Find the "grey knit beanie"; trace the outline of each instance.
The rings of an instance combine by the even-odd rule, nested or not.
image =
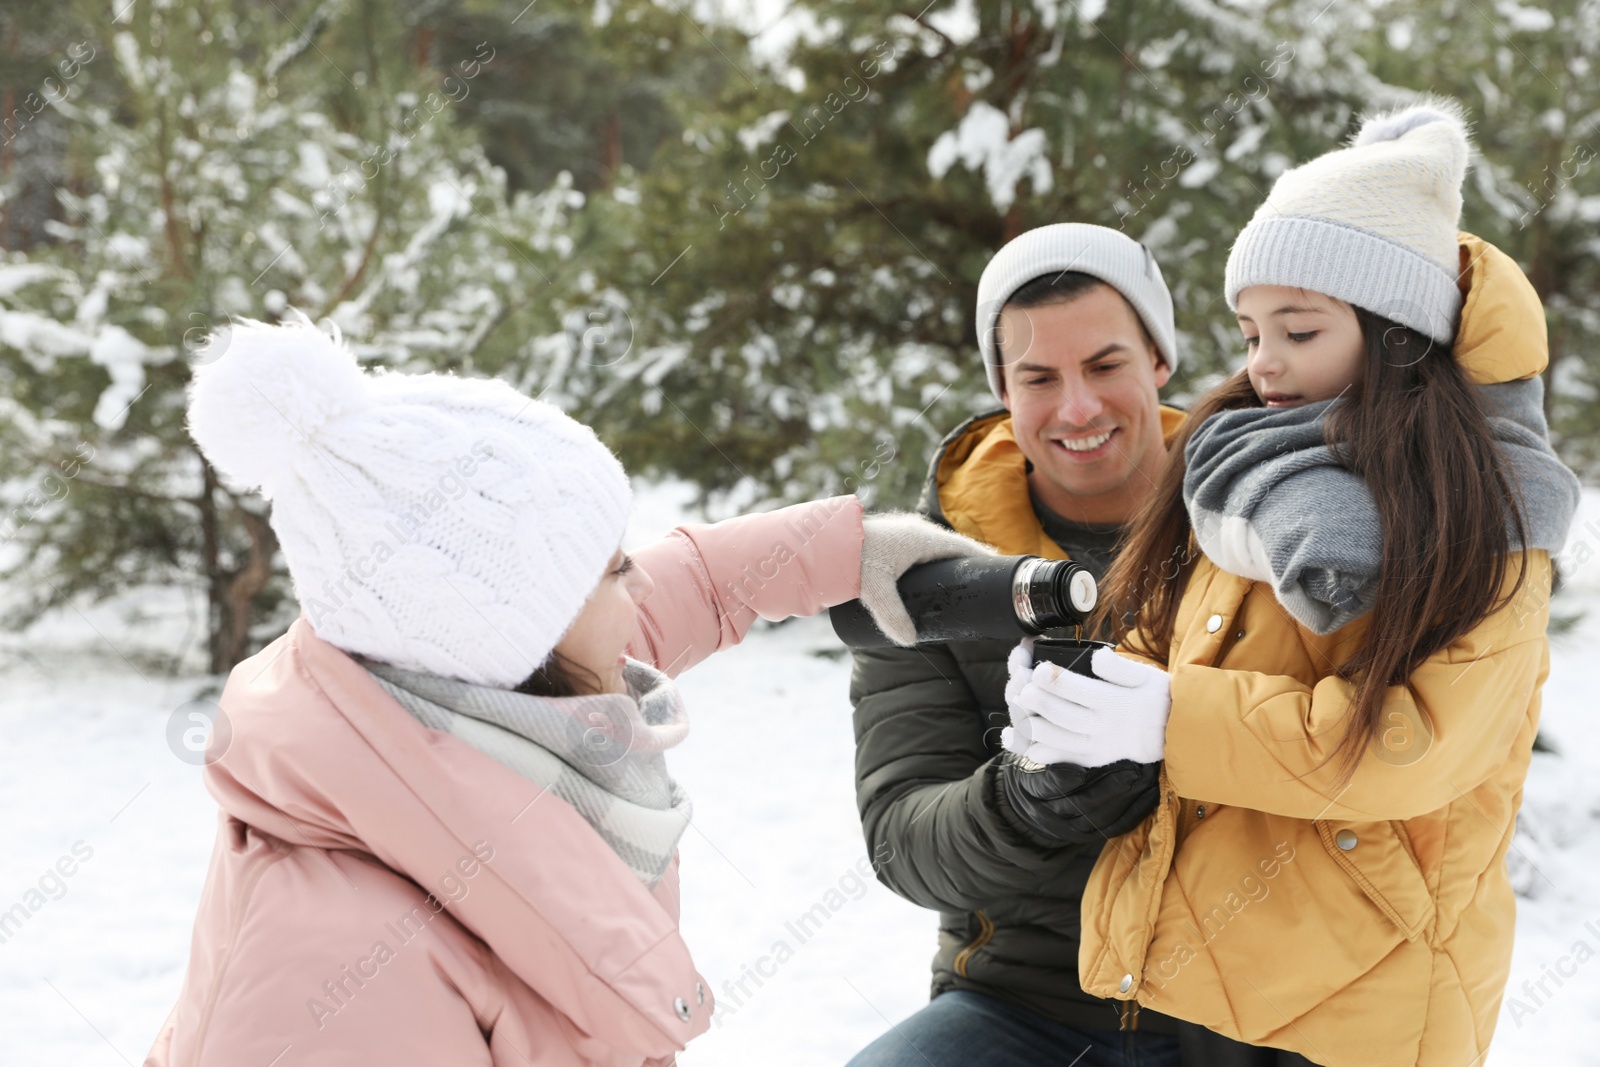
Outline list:
[[[1230,309],[1237,310],[1237,295],[1247,286],[1263,284],[1297,287],[1326,294],[1418,331],[1445,345],[1451,342],[1461,304],[1457,235],[1462,205],[1461,189],[1470,151],[1464,112],[1457,102],[1432,97],[1424,103],[1367,119],[1349,145],[1280,174],[1268,197],[1235,242],[1226,267],[1225,292]]]
[[[997,398],[1002,398],[1002,380],[999,359],[994,343],[994,329],[1003,308],[1019,288],[1039,277],[1075,271],[1096,277],[1118,291],[1136,311],[1169,369],[1176,370],[1178,363],[1172,298],[1159,268],[1147,248],[1118,231],[1092,224],[1058,223],[1030,230],[1009,241],[990,261],[981,275],[978,288],[976,321],[979,343],[990,387]]]

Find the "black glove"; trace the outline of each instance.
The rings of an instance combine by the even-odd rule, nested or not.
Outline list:
[[[1159,763],[1135,763],[1127,759],[1091,769],[1064,762],[1026,770],[1019,756],[1004,754],[999,771],[1004,795],[1018,823],[1041,837],[1064,844],[1098,844],[1133,829],[1155,808],[1160,798]]]

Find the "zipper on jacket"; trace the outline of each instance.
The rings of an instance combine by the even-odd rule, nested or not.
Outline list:
[[[953,963],[953,969],[959,976],[967,977],[967,965],[972,954],[986,944],[993,935],[995,927],[981,909],[974,912],[980,923],[980,932],[974,939],[965,945],[957,955]]]
[[[1137,1031],[1140,1006],[1137,1001],[1122,1001],[1121,1005],[1119,1031]]]

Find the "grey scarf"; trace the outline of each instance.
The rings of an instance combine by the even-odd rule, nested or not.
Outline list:
[[[629,693],[549,698],[484,687],[368,661],[362,664],[403,709],[428,727],[450,733],[541,786],[576,809],[647,886],[655,886],[667,868],[693,812],[688,796],[668,774],[663,753],[686,737],[689,724],[679,694],[669,678],[645,664],[629,660],[622,675]]]
[[[1324,439],[1325,419],[1336,399],[1285,409],[1250,408],[1219,413],[1206,420],[1188,441],[1183,492],[1200,550],[1223,570],[1270,584],[1280,602],[1300,624],[1320,634],[1330,633],[1373,608],[1383,547],[1376,505],[1362,478],[1339,465]],[[1519,495],[1531,548],[1557,552],[1563,544],[1579,499],[1580,484],[1550,448],[1542,406],[1543,382],[1537,378],[1480,387],[1480,395],[1509,480]],[[1513,549],[1522,548],[1512,530]]]

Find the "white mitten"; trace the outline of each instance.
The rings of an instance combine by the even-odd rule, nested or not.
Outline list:
[[[1080,675],[1048,662],[1032,667],[1030,680],[1014,690],[1008,683],[1007,698],[1015,726],[1020,714],[1026,718],[1027,747],[1022,754],[1039,763],[1071,762],[1086,767],[1101,766],[1124,759],[1149,764],[1163,759],[1165,729],[1171,706],[1169,675],[1156,668],[1116,654],[1109,648],[1095,651],[1091,663],[1095,677]]]
[[[1023,757],[1031,763],[1028,751],[1033,744],[1031,719],[1035,716],[1018,706],[1014,697],[1031,681],[1033,669],[1032,649],[1034,638],[1026,637],[1021,640],[1008,656],[1008,679],[1004,692],[1007,707],[1011,717],[1011,725],[1002,729],[1001,744],[1004,749]]]
[[[899,595],[897,583],[906,570],[918,564],[962,556],[993,556],[996,552],[987,546],[912,514],[895,513],[869,516],[863,519],[864,541],[861,553],[860,599],[880,630],[899,646],[912,646],[917,638],[915,627]]]

